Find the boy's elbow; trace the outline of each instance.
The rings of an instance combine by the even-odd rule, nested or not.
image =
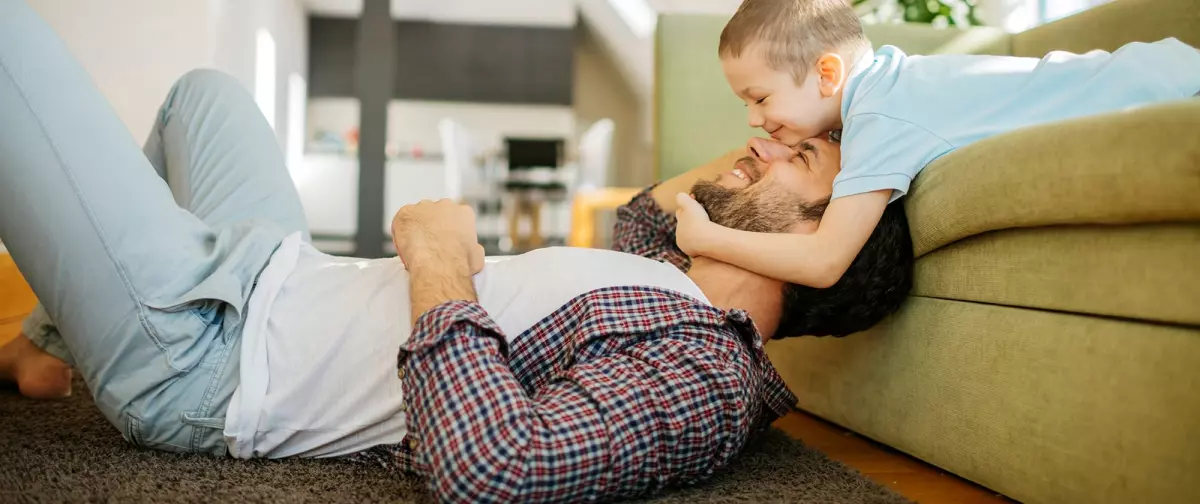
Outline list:
[[[824,289],[834,286],[848,270],[849,264],[845,264],[841,261],[831,260],[819,265],[812,278],[809,285],[814,288]]]
[[[815,278],[810,284],[811,287],[819,289],[825,289],[834,286],[840,278],[840,276],[836,277],[830,274],[824,274]]]

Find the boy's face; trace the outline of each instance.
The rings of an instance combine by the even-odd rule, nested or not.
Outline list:
[[[821,68],[826,58],[813,69],[807,69],[805,80],[799,85],[791,73],[772,69],[762,57],[760,52],[751,47],[740,56],[723,58],[722,65],[727,80],[733,90],[747,105],[750,126],[763,129],[773,138],[795,149],[805,139],[820,136],[840,126],[840,100],[834,99],[840,95],[840,86],[831,86],[827,68]],[[840,64],[836,70],[841,71]]]

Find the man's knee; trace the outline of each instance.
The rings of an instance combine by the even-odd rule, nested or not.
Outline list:
[[[180,77],[175,83],[170,94],[174,98],[181,96],[194,95],[207,96],[231,93],[248,93],[237,79],[227,73],[213,69],[202,68],[189,71]]]
[[[181,113],[185,116],[190,116],[202,110],[210,110],[214,107],[220,108],[221,104],[247,101],[254,102],[249,93],[236,78],[219,70],[209,69],[195,69],[186,73],[176,80],[159,110],[159,123],[165,125],[175,113]]]

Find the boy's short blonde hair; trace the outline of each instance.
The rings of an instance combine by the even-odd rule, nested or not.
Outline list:
[[[756,44],[767,64],[775,70],[791,72],[799,83],[822,54],[829,52],[843,52],[843,57],[856,57],[871,46],[863,31],[861,23],[848,0],[745,0],[722,31],[719,46],[719,57],[740,57],[747,49]]]

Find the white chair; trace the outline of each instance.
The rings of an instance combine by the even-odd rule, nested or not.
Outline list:
[[[441,141],[444,164],[445,188],[445,197],[455,201],[462,201],[466,198],[479,196],[475,194],[478,185],[477,176],[478,169],[475,165],[475,154],[472,140],[466,128],[456,121],[450,118],[443,118],[439,123],[439,130]]]
[[[610,211],[627,202],[643,189],[635,187],[610,187],[608,178],[613,148],[614,123],[611,119],[605,118],[596,122],[584,132],[580,139],[578,150],[578,170],[575,181],[570,214],[571,225],[566,245],[576,247],[593,247],[601,245],[597,239],[597,213],[601,211]]]
[[[611,119],[604,118],[597,121],[581,136],[578,149],[578,172],[575,187],[577,191],[591,191],[608,186],[608,175],[613,146],[613,138],[615,126]]]

